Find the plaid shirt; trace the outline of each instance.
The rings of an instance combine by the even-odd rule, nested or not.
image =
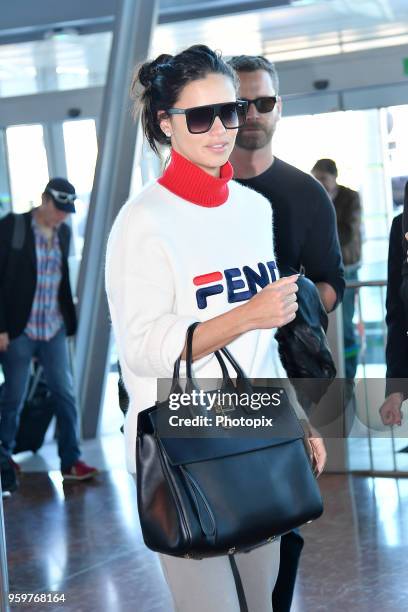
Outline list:
[[[37,265],[37,281],[35,294],[30,316],[24,333],[34,340],[47,341],[54,337],[63,325],[63,320],[60,312],[58,300],[59,288],[62,276],[62,257],[57,230],[54,230],[50,241],[44,235],[33,217],[32,225],[35,238],[35,242]]]

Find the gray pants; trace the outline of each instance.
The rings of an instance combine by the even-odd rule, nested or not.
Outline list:
[[[211,612],[215,611],[230,612],[240,612],[240,608],[234,579],[228,557],[224,556],[200,560],[191,560],[160,554],[159,558],[174,602],[174,612]],[[272,594],[279,570],[280,554],[280,538],[272,542],[247,553],[239,553],[235,555],[236,562],[245,594],[249,612],[272,612]],[[133,474],[135,482],[137,476]]]
[[[213,611],[232,612],[240,612],[239,604],[234,580],[228,557],[226,556],[200,560],[189,560],[159,554],[165,576],[173,597],[175,612],[208,612]],[[235,558],[245,593],[249,612],[272,612],[272,593],[279,570],[280,546],[280,538],[271,543],[247,553],[236,554]]]

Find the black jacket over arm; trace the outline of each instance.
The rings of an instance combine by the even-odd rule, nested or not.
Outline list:
[[[23,332],[28,322],[35,294],[37,279],[37,266],[34,233],[32,227],[32,214],[30,212],[23,215],[25,223],[25,238],[21,249],[12,249],[12,239],[16,215],[11,213],[0,220],[0,333],[7,332],[12,340]],[[59,304],[68,337],[75,333],[77,324],[75,308],[73,301],[69,279],[68,262],[69,247],[71,232],[68,225],[62,224],[58,230],[58,234],[62,256],[62,276],[59,291]]]
[[[388,281],[386,301],[386,320],[388,332],[386,350],[387,379],[386,384],[386,397],[394,392],[403,392],[404,398],[408,398],[408,338],[404,304],[401,298],[402,267],[406,254],[403,249],[402,236],[402,213],[393,219],[390,235],[388,262]]]

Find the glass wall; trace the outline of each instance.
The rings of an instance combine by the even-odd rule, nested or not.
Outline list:
[[[44,141],[43,125],[22,125],[8,127],[6,131],[6,138],[8,154],[10,178],[12,207],[13,211],[17,213],[26,212],[41,203],[41,195],[49,179],[47,156]]]
[[[7,213],[10,209],[17,213],[27,212],[41,203],[41,195],[49,179],[49,167],[56,167],[56,161],[52,155],[57,154],[59,166],[66,167],[66,176],[75,186],[78,197],[76,201],[76,213],[70,217],[73,238],[69,263],[72,286],[76,287],[83,247],[88,210],[94,176],[97,153],[97,143],[95,119],[65,121],[60,125],[62,134],[61,141],[55,140],[50,147],[44,138],[44,126],[39,124],[14,126],[8,127],[3,134],[0,130],[0,216]],[[59,145],[61,150],[54,150]]]
[[[88,210],[94,177],[95,167],[97,155],[97,142],[95,122],[92,118],[87,120],[67,121],[63,123],[63,130],[67,175],[75,187],[78,198],[76,201],[76,214],[72,216],[72,223],[75,253],[75,255],[79,260],[82,254]]]
[[[278,156],[308,173],[319,158],[331,158],[335,160],[339,170],[338,182],[359,191],[362,200],[363,212],[363,233],[364,239],[362,265],[359,276],[365,280],[385,279],[388,244],[388,234],[392,211],[391,192],[385,164],[386,144],[383,140],[382,117],[380,111],[374,109],[365,111],[351,111],[283,118],[278,126],[274,141],[274,152]]]
[[[363,250],[361,266],[358,273],[359,281],[385,281],[387,277],[387,264],[389,233],[392,217],[397,211],[393,206],[388,140],[387,117],[392,111],[374,109],[362,111],[335,112],[317,115],[283,118],[278,126],[274,141],[274,153],[308,173],[319,158],[331,158],[335,160],[339,171],[338,183],[359,191],[363,209],[362,222]],[[361,310],[356,309],[355,320],[365,362],[364,376],[385,375],[384,333],[385,291],[377,287],[364,287],[359,294]],[[364,375],[361,367],[357,375]]]
[[[408,105],[403,105],[381,110],[386,127],[386,140],[388,156],[387,163],[388,174],[391,180],[393,204],[394,210],[398,211],[403,203],[404,184],[408,181],[408,141],[406,136],[408,132]]]
[[[0,130],[0,218],[7,214],[11,209],[11,203],[10,190],[8,166],[7,148],[6,147],[5,130]]]
[[[50,32],[44,40],[0,46],[0,97],[19,96],[39,93],[49,91],[63,90],[102,86],[105,82],[112,36],[112,32],[107,32],[85,35],[80,35],[76,30],[67,28],[59,32]]]
[[[408,146],[406,137],[408,126],[408,105],[373,110],[337,112],[315,115],[283,118],[278,126],[274,141],[274,154],[308,173],[318,159],[327,157],[335,160],[339,170],[338,182],[359,191],[363,208],[362,231],[364,240],[362,262],[358,274],[361,285],[368,281],[368,286],[361,286],[357,292],[354,322],[360,345],[359,362],[356,379],[357,389],[357,400],[351,408],[356,417],[348,445],[349,468],[353,470],[408,470],[408,453],[397,452],[406,447],[408,431],[399,431],[395,438],[389,428],[382,426],[378,412],[383,401],[385,390],[385,348],[386,340],[385,307],[389,231],[393,217],[402,211],[403,192],[408,176]]]

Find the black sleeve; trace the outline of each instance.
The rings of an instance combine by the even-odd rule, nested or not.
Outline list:
[[[0,220],[0,333],[5,333],[7,329],[5,307],[3,292],[4,276],[5,275],[8,257],[11,246],[11,242],[13,226],[13,216],[11,213]]]
[[[405,186],[404,197],[403,216],[401,232],[401,239],[403,247],[405,254],[403,262],[402,271],[403,278],[408,277],[408,263],[406,257],[408,253],[408,242],[405,238],[405,235],[408,231],[408,181]]]
[[[404,236],[408,231],[408,181],[405,186],[404,196],[403,217],[402,232],[401,232]]]
[[[313,208],[315,212],[313,216],[301,255],[302,262],[307,276],[316,283],[325,282],[332,286],[336,293],[337,297],[334,308],[342,301],[345,287],[343,263],[337,230],[337,223],[335,209],[326,191],[318,182],[314,180],[313,191],[310,196],[313,200]]]
[[[400,296],[402,277],[401,271],[403,258],[403,251],[401,238],[402,226],[402,216],[400,215],[393,220],[390,235],[388,261],[388,280],[386,300],[386,317],[387,331],[386,358],[387,371],[386,376],[386,397],[394,392],[404,392],[404,398],[408,398],[408,380],[403,382],[399,379],[408,379],[408,346],[407,329],[403,302]]]
[[[62,248],[63,260],[63,272],[61,284],[61,294],[63,313],[66,326],[66,333],[68,337],[75,335],[77,328],[77,317],[75,304],[73,298],[70,280],[69,265],[68,261],[69,257],[70,242],[72,233],[68,224],[64,223],[59,227],[60,239],[60,243]]]

